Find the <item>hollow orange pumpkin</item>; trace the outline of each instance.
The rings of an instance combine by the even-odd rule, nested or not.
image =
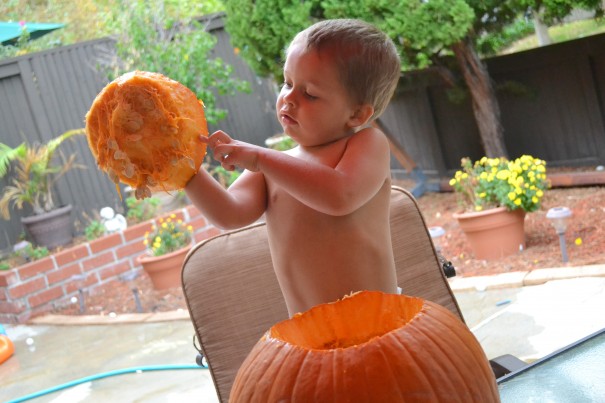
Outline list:
[[[199,139],[200,134],[207,136],[208,131],[202,102],[198,100],[194,93],[182,84],[158,73],[135,71],[123,75],[111,82],[98,94],[86,116],[86,130],[89,146],[101,170],[105,171],[116,185],[120,182],[127,184],[135,189],[135,196],[139,199],[151,196],[151,191],[163,190],[168,191],[182,189],[199,168],[205,155],[206,147]]]
[[[230,394],[230,402],[408,402],[412,401],[497,402],[499,398],[496,381],[488,361],[476,338],[462,322],[444,307],[418,298],[371,291],[363,291],[333,303],[322,304],[271,327],[257,343],[239,369]]]
[[[0,333],[0,364],[1,364],[13,355],[14,351],[14,345],[7,335],[5,334]]]

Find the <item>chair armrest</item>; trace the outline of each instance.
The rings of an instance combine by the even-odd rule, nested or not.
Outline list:
[[[512,372],[516,371],[528,365],[527,363],[514,356],[510,354],[504,354],[506,355],[499,356],[489,361],[495,376],[497,379]]]

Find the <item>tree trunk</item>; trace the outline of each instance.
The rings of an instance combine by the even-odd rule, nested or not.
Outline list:
[[[474,115],[479,131],[482,144],[487,157],[493,158],[498,157],[508,157],[503,137],[503,130],[500,121],[500,108],[489,75],[485,66],[478,56],[474,48],[470,43],[468,38],[453,45],[452,47],[466,83],[471,95]]]
[[[532,14],[535,32],[537,37],[538,43],[539,46],[543,46],[551,44],[552,40],[549,34],[547,25],[542,21],[540,13],[535,10],[532,10]]]

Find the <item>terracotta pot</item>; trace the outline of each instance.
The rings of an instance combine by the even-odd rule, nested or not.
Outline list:
[[[525,211],[521,209],[510,211],[504,207],[501,207],[478,212],[453,214],[456,219],[466,236],[477,259],[498,259],[516,253],[525,248],[525,240],[524,227]]]
[[[141,255],[136,259],[138,264],[142,265],[144,270],[149,276],[152,282],[154,289],[159,290],[178,287],[182,286],[181,279],[181,273],[184,260],[191,246],[160,256]]]

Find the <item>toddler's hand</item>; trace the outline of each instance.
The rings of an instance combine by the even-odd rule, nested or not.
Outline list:
[[[221,130],[218,130],[207,137],[204,136],[200,136],[201,140],[206,143],[212,151],[218,144],[227,144],[232,141],[231,137],[226,133]]]
[[[217,151],[216,147],[223,144],[228,144],[232,142],[231,137],[226,133],[220,130],[219,130],[206,137],[202,136],[202,141],[206,143],[209,149],[212,150],[214,159],[220,162],[223,167],[228,170],[234,170],[235,166],[232,164],[226,164],[225,160],[228,155],[228,152],[221,152],[220,147]]]
[[[205,141],[208,146],[213,152],[214,159],[220,162],[223,168],[230,171],[234,170],[236,167],[253,171],[258,171],[257,163],[259,147],[247,143],[234,140],[226,133],[219,130],[212,134]]]

